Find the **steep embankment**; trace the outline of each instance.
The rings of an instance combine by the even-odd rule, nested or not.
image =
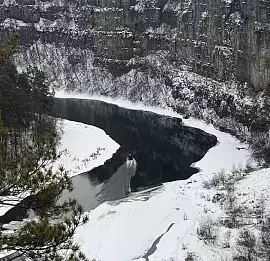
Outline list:
[[[144,57],[151,52],[164,51],[168,52],[170,60],[180,65],[185,65],[197,73],[216,79],[227,80],[235,77],[241,81],[246,81],[256,88],[261,89],[269,87],[270,79],[270,50],[269,46],[270,28],[270,2],[263,0],[210,0],[206,1],[188,0],[120,0],[113,1],[81,0],[57,1],[53,0],[3,0],[0,7],[1,33],[1,39],[12,27],[20,30],[23,44],[29,45],[38,41],[47,44],[53,44],[55,48],[63,51],[62,47],[77,49],[77,55],[71,55],[67,49],[65,54],[70,65],[83,64],[88,57],[84,51],[89,50],[94,54],[95,62],[110,69],[113,73],[119,75],[138,65],[130,64],[129,60],[137,56]]]

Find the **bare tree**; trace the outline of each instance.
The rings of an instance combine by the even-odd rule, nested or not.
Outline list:
[[[257,258],[257,251],[256,249],[257,245],[257,241],[255,236],[254,233],[253,233],[246,229],[245,229],[240,232],[237,242],[239,256],[237,258],[244,257],[246,261],[255,261]]]

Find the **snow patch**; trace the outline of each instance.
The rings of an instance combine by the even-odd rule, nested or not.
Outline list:
[[[63,132],[62,139],[59,147],[59,151],[62,151],[62,155],[59,160],[55,164],[55,166],[63,165],[65,170],[69,171],[70,176],[74,176],[87,171],[104,164],[117,150],[120,146],[114,141],[102,130],[98,128],[93,126],[66,120],[63,120],[61,126],[62,124]]]

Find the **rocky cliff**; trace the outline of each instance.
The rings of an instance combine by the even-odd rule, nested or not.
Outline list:
[[[35,63],[37,58],[42,56],[40,48],[46,49],[46,45],[51,44],[56,48],[58,53],[63,52],[63,48],[66,48],[66,57],[69,67],[84,63],[91,55],[91,62],[98,66],[108,68],[112,75],[121,75],[142,65],[132,62],[132,58],[141,57],[161,51],[166,52],[168,60],[178,66],[221,81],[231,79],[245,81],[257,89],[263,89],[270,88],[270,0],[264,0],[48,0],[0,0],[1,40],[12,30],[20,30],[22,42],[25,46],[30,46],[38,42],[39,46],[35,48]],[[28,52],[27,57],[31,56]]]

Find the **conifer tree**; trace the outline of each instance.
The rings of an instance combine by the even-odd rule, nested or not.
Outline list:
[[[58,200],[63,190],[72,190],[72,184],[67,172],[61,167],[56,171],[52,168],[59,155],[57,148],[60,137],[55,120],[46,116],[52,105],[53,92],[48,87],[45,75],[36,68],[32,68],[25,73],[18,73],[11,60],[12,55],[17,51],[17,36],[13,36],[3,44],[0,50],[0,208],[5,206],[21,208],[27,211],[31,209],[38,215],[35,219],[21,222],[17,229],[8,233],[0,227],[0,251],[15,252],[17,256],[26,256],[33,260],[87,260],[81,252],[79,246],[73,243],[72,238],[76,228],[87,221],[87,217],[83,213],[81,206],[72,198],[60,204]],[[27,199],[23,201],[24,195],[28,195]]]

